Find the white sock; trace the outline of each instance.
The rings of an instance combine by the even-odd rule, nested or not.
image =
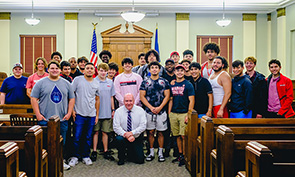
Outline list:
[[[159,156],[163,156],[163,148],[159,148],[158,156],[159,154]]]
[[[154,156],[154,148],[150,148],[150,155]]]

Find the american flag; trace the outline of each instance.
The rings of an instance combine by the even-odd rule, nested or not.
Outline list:
[[[97,52],[97,42],[95,29],[94,27],[93,34],[93,35],[91,47],[90,58],[90,62],[94,64],[95,67],[97,64],[98,59]]]

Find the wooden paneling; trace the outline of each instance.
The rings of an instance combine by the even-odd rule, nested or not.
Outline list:
[[[21,50],[20,52],[21,64],[22,62],[24,68],[24,72],[30,73],[31,74],[35,72],[34,69],[34,61],[39,57],[43,57],[49,62],[51,58],[51,53],[56,50],[56,36],[54,35],[20,35]]]
[[[151,47],[151,38],[153,35],[153,33],[144,29],[139,27],[140,26],[133,25],[133,27],[135,31],[134,33],[124,32],[126,33],[121,33],[119,32],[121,25],[118,25],[101,33],[101,35],[103,39],[103,50],[109,50],[112,54],[112,58],[109,62],[114,62],[118,64],[119,66],[119,73],[123,72],[122,65],[121,67],[121,62],[124,58],[128,57],[132,58],[134,62],[134,66],[138,65],[138,60],[137,58],[139,54],[143,52],[147,52]]]
[[[229,73],[233,72],[232,71],[232,66],[231,66],[233,58],[232,54],[233,42],[232,44],[233,36],[197,36],[197,62],[199,62],[201,64],[208,60],[204,52],[203,51],[203,47],[206,43],[210,42],[214,42],[218,44],[220,47],[220,54],[218,55],[225,57],[227,60],[229,64]]]

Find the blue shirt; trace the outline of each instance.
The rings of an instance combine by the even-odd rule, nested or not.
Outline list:
[[[175,82],[175,84],[171,86],[171,95],[170,95],[173,99],[173,103],[171,112],[176,113],[186,113],[188,112],[189,102],[189,96],[194,96],[194,90],[193,86],[189,81],[185,80],[181,82]]]
[[[166,90],[171,89],[167,80],[161,77],[160,77],[156,80],[154,80],[150,78],[147,78],[141,83],[140,90],[142,90],[146,91],[146,95],[145,96],[147,100],[153,107],[157,107],[161,105],[165,97],[164,92]],[[147,107],[145,105],[145,111],[150,114],[153,114],[151,110]],[[160,116],[165,110],[165,107],[163,107],[163,108],[159,113]]]
[[[17,79],[13,76],[10,76],[4,80],[0,90],[0,92],[2,92],[6,94],[5,99],[5,104],[30,104],[30,101],[27,95],[26,94],[26,87],[27,79],[29,78],[22,76],[21,78]]]

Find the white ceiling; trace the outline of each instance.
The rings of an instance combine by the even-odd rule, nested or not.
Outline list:
[[[132,4],[132,0],[62,0],[34,0],[34,11],[37,12],[51,13],[62,12],[70,12],[89,13],[102,12],[116,13],[127,10],[131,10]],[[222,10],[222,0],[152,0],[135,0],[135,9],[146,12],[173,13],[220,13]],[[294,3],[295,3],[295,0],[225,0],[225,6],[226,13],[269,13],[274,11],[278,8],[285,7]],[[0,0],[0,12],[31,12],[31,0]]]

